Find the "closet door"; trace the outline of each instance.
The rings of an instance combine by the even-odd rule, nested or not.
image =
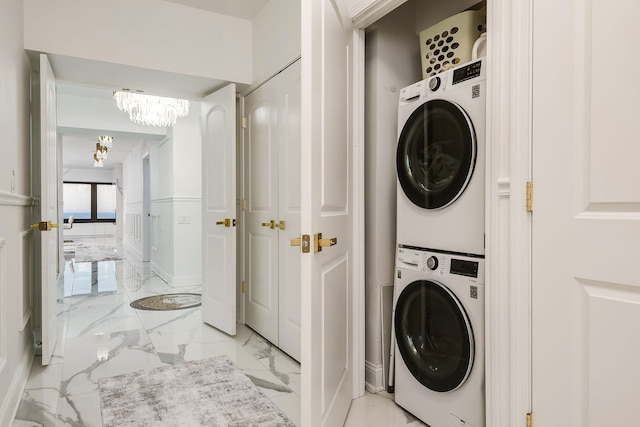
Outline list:
[[[245,294],[245,323],[274,344],[278,345],[278,243],[279,229],[275,227],[278,219],[278,101],[276,84],[272,79],[245,98],[245,116],[247,120],[247,128],[245,132],[245,195],[246,201],[245,224],[246,289]]]
[[[301,197],[300,174],[300,138],[301,134],[300,121],[301,97],[300,60],[278,75],[279,85],[278,103],[279,107],[279,219],[284,221],[285,227],[279,233],[279,339],[279,347],[295,359],[300,360],[301,315],[300,270],[300,248],[290,246],[290,240],[300,236],[300,215]]]

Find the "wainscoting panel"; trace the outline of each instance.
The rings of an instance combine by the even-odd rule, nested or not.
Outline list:
[[[32,304],[33,300],[32,296],[33,282],[33,260],[32,256],[33,250],[33,233],[31,229],[20,233],[21,237],[19,241],[20,248],[18,252],[19,256],[18,283],[18,298],[19,316],[18,323],[20,331],[23,331],[31,317],[32,311]]]

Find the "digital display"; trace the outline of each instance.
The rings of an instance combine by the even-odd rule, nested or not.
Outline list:
[[[451,261],[450,273],[453,274],[461,275],[476,278],[478,277],[478,262],[462,260],[452,258]]]
[[[481,60],[476,62],[459,68],[453,71],[453,79],[452,84],[454,85],[461,82],[480,76],[481,72]]]

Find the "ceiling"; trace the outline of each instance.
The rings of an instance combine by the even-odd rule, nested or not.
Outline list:
[[[48,54],[50,61],[56,76],[57,88],[59,93],[112,99],[113,88],[128,87],[145,88],[146,92],[162,96],[169,96],[197,100],[226,84],[226,81],[194,76],[185,75],[59,55]],[[91,160],[100,131],[95,130],[67,129],[62,128],[58,130],[63,137],[63,168],[92,168]],[[166,1],[225,15],[252,20],[270,0],[156,0]],[[114,137],[114,145],[105,164],[104,169],[111,169],[126,158],[134,147],[143,139],[159,139],[158,135],[122,133],[118,134],[108,133]],[[240,84],[238,89],[243,90]]]

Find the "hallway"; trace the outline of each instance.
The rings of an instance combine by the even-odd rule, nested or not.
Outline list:
[[[181,292],[201,293],[200,286],[174,287],[168,285],[149,269],[148,264],[127,256],[122,247],[112,238],[83,238],[65,242],[65,266],[64,279],[59,288],[58,341],[50,367],[42,368],[39,356],[35,359],[13,427],[38,426],[102,426],[98,387],[98,379],[170,364],[175,364],[226,354],[295,424],[300,425],[300,365],[246,326],[238,324],[237,335],[232,337],[202,323],[200,307],[168,311],[137,310],[129,306],[131,302],[147,296]],[[353,401],[346,426],[423,426],[420,422],[393,403],[392,396],[386,394],[370,395]]]

